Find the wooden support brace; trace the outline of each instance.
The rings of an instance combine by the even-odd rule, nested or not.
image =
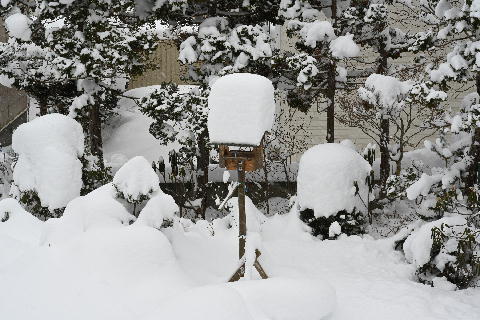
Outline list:
[[[256,253],[256,257],[255,261],[254,266],[258,272],[262,279],[267,279],[268,277],[268,275],[266,273],[258,260],[258,259],[261,254],[261,253],[257,248],[255,252]]]
[[[268,279],[268,276],[258,260],[258,259],[261,254],[261,253],[257,248],[255,251],[256,257],[255,261],[253,265],[258,272],[262,279]],[[241,265],[231,277],[228,282],[234,282],[240,280],[240,278],[244,276],[245,272],[245,259],[242,259]]]

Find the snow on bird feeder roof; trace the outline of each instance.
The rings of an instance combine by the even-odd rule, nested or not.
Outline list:
[[[212,86],[208,101],[209,107],[208,125],[210,142],[214,144],[259,146],[265,133],[271,129],[273,125],[275,112],[274,89],[271,81],[262,76],[248,73],[236,73],[219,78]]]

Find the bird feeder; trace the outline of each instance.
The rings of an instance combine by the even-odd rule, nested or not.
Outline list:
[[[241,158],[243,161],[245,171],[254,171],[263,167],[263,143],[258,146],[254,147],[250,146],[237,146],[219,145],[219,166],[228,170],[237,170],[239,161]]]
[[[239,252],[240,266],[229,280],[236,281],[245,275],[245,247],[247,231],[246,226],[245,199],[245,171],[254,171],[263,167],[263,143],[265,135],[273,126],[275,112],[274,89],[271,81],[264,77],[257,75],[245,73],[226,75],[220,78],[213,84],[208,101],[209,106],[208,127],[211,144],[218,146],[219,152],[219,166],[228,170],[237,170],[238,178],[239,234]],[[260,253],[257,249],[255,252],[256,258],[253,266],[257,269],[261,277],[265,279],[267,275],[261,266],[258,260]]]

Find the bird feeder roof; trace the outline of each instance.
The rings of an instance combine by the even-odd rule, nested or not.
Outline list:
[[[208,126],[210,141],[213,144],[244,146],[259,146],[265,133],[271,130],[274,122],[275,112],[274,89],[270,80],[262,76],[248,73],[236,73],[219,78],[212,86],[208,101],[209,107]]]

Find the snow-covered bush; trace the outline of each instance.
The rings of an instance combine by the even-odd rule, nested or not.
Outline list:
[[[365,221],[365,215],[355,209],[351,212],[347,212],[346,210],[342,210],[335,214],[327,217],[315,217],[313,209],[305,209],[300,212],[300,219],[310,227],[312,235],[321,237],[323,239],[335,239],[342,233],[349,235],[360,234],[364,233],[363,225]]]
[[[113,184],[117,192],[117,197],[121,199],[125,199],[128,203],[133,204],[133,214],[136,215],[136,206],[149,199],[156,192],[160,190],[158,177],[151,165],[143,156],[138,156],[131,159],[118,170],[113,179]]]
[[[444,278],[461,289],[465,288],[473,284],[480,275],[480,229],[468,223],[463,217],[455,216],[440,219],[436,221],[428,223],[416,230],[405,240],[403,247],[407,261],[414,264],[419,281],[429,284],[435,285],[436,278]]]
[[[314,235],[320,235],[324,238],[328,238],[330,227],[336,220],[341,227],[343,233],[350,234],[360,233],[362,229],[363,216],[368,210],[370,195],[367,180],[370,175],[371,167],[367,161],[359,154],[347,146],[332,143],[314,146],[305,152],[300,159],[297,183],[298,203],[302,220],[310,226]]]
[[[12,137],[12,148],[18,155],[18,159],[15,165],[13,175],[14,185],[11,192],[33,213],[43,219],[61,215],[63,209],[69,201],[79,196],[82,185],[82,163],[80,159],[83,155],[84,149],[84,137],[81,125],[71,118],[60,114],[49,114],[35,119],[18,127]]]
[[[175,216],[175,213],[179,211],[179,208],[172,196],[165,194],[160,190],[155,193],[141,211],[135,224],[139,224],[149,226],[158,229],[169,226],[173,225],[173,221]]]

